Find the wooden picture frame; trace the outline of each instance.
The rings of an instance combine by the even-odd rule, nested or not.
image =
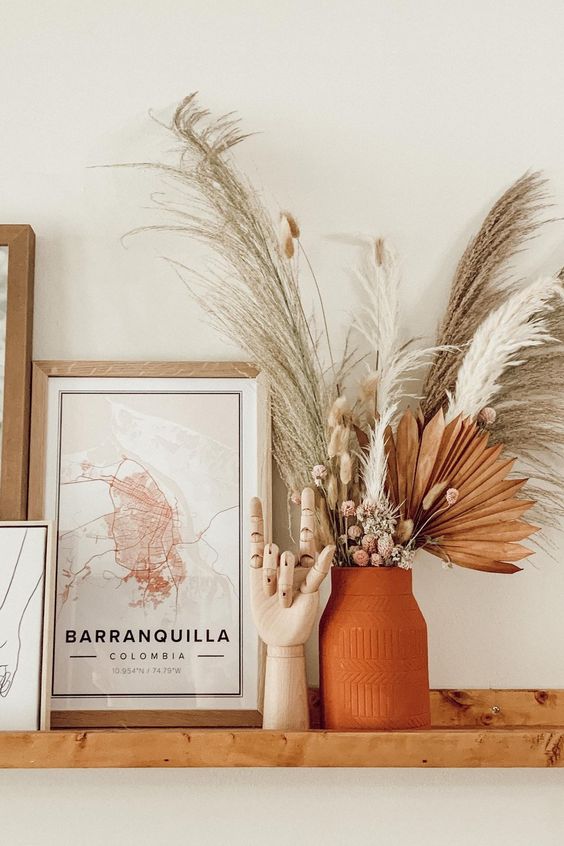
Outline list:
[[[0,543],[2,566],[0,573],[0,594],[2,598],[2,624],[0,634],[0,698],[0,725],[0,733],[10,726],[10,730],[46,730],[50,725],[51,668],[54,607],[54,539],[53,524],[49,521],[0,521]],[[13,643],[18,643],[17,650],[11,649]]]
[[[119,389],[107,393],[123,393],[120,380],[130,380],[129,384],[136,385],[138,380],[152,379],[151,387],[158,380],[207,380],[234,380],[234,384],[241,384],[240,380],[256,381],[257,491],[265,505],[265,520],[268,533],[271,520],[271,466],[270,425],[267,388],[263,378],[256,368],[246,363],[232,362],[86,362],[44,361],[33,363],[31,441],[28,509],[30,518],[40,519],[51,514],[45,505],[52,500],[52,480],[50,494],[46,487],[46,476],[53,477],[53,457],[47,454],[48,431],[49,419],[59,426],[62,409],[50,408],[49,395],[62,384],[85,385],[84,380],[109,380],[107,385],[119,384]],[[211,709],[136,707],[94,709],[90,707],[64,708],[52,707],[51,727],[169,726],[257,726],[261,724],[262,651],[257,636],[257,694],[254,708]],[[80,393],[81,389],[74,391],[61,391],[62,395]],[[241,562],[241,572],[246,571],[246,561]],[[92,381],[92,387],[101,385],[100,381]],[[60,440],[57,452],[61,453]],[[245,539],[240,548],[244,550]]]
[[[0,247],[8,248],[7,295],[4,372],[4,393],[2,413],[2,440],[0,474],[0,520],[24,520],[27,515],[28,470],[29,450],[31,365],[32,345],[35,236],[31,226],[23,225],[0,225]]]

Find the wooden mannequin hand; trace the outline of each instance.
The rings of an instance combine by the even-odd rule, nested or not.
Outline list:
[[[295,646],[305,644],[311,633],[319,603],[318,588],[329,571],[335,550],[334,546],[326,546],[318,557],[316,550],[314,527],[314,494],[312,489],[306,488],[302,494],[302,501],[299,560],[296,567],[296,557],[287,550],[280,558],[277,544],[264,544],[262,506],[258,497],[251,500],[251,602],[253,617],[261,638],[269,646]]]
[[[274,544],[265,545],[261,501],[255,498],[251,503],[251,605],[253,617],[260,636],[267,646],[267,658],[263,723],[263,728],[303,729],[308,727],[304,645],[311,634],[319,604],[318,588],[330,569],[335,550],[334,546],[326,546],[318,557],[316,550],[315,537],[315,503],[313,490],[307,487],[302,494],[302,504],[299,561],[297,567],[295,556],[287,550],[279,559],[279,548]]]

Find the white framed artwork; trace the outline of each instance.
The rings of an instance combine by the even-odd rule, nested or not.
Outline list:
[[[243,364],[56,363],[34,364],[32,414],[31,509],[56,523],[56,613],[53,644],[52,701],[54,725],[255,724],[259,721],[259,644],[249,612],[247,577],[249,555],[246,531],[248,502],[253,495],[268,496],[270,458],[266,422],[266,397],[256,370]]]
[[[50,524],[45,522],[0,522],[0,731],[28,731],[49,728],[50,672],[50,635],[52,619],[51,569],[52,565],[52,534]]]

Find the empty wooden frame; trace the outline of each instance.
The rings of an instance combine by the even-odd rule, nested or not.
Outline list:
[[[0,299],[4,301],[6,310],[1,342],[5,345],[3,364],[2,443],[0,473],[0,520],[25,520],[27,505],[30,411],[31,358],[32,344],[35,237],[30,225],[0,225],[0,248],[4,270],[0,274]]]

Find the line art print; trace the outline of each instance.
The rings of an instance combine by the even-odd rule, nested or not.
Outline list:
[[[57,516],[58,520],[55,639],[53,696],[70,708],[81,699],[92,707],[96,699],[136,700],[162,698],[236,698],[242,696],[241,541],[240,512],[242,476],[241,457],[241,391],[123,391],[106,390],[60,390],[58,398]]]
[[[43,608],[47,530],[45,526],[0,525],[0,557],[2,564],[0,575],[0,730],[39,729],[40,719],[42,659],[43,641]]]

